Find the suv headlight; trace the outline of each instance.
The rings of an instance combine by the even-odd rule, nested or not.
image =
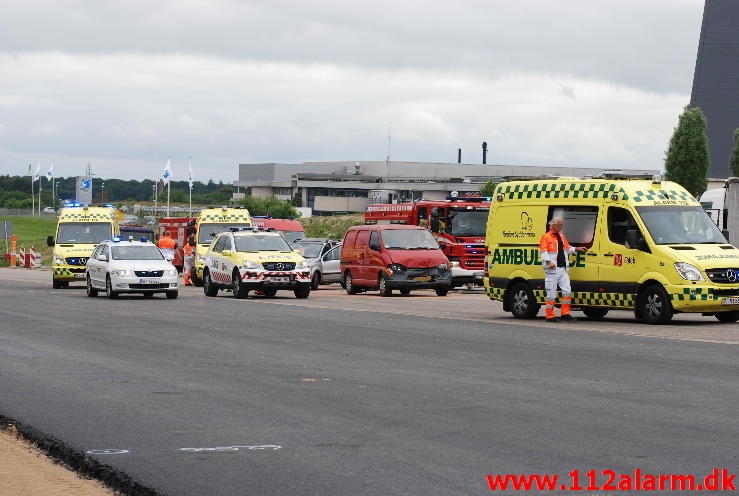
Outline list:
[[[133,270],[127,269],[116,269],[114,272],[119,276],[124,277],[133,276],[134,274]]]
[[[249,260],[245,260],[242,265],[243,268],[248,269],[258,269],[262,267],[259,263]]]
[[[674,264],[675,268],[680,276],[684,279],[690,281],[704,281],[704,278],[701,273],[699,269],[692,265],[687,263],[679,262]]]
[[[296,269],[301,270],[309,269],[310,267],[310,263],[306,260],[304,259],[296,264]]]
[[[53,264],[60,265],[65,264],[65,259],[59,255],[58,254],[54,254],[53,257]]]

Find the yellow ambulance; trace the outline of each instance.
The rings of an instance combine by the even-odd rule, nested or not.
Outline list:
[[[53,248],[52,261],[52,281],[54,290],[69,286],[69,282],[78,281],[84,282],[87,261],[96,246],[102,241],[111,239],[119,234],[119,217],[114,207],[108,206],[101,207],[84,205],[77,203],[70,203],[61,208],[57,222],[56,236],[48,236],[47,244]]]
[[[203,282],[203,272],[206,253],[210,245],[219,233],[234,230],[241,230],[252,226],[252,220],[247,209],[243,207],[238,208],[224,207],[218,208],[209,208],[201,210],[194,222],[195,231],[194,235],[196,240],[195,259],[195,274],[191,276],[192,281],[195,286],[202,286]]]
[[[635,179],[614,174],[607,177],[590,179],[564,178],[503,182],[496,187],[488,220],[486,236],[485,291],[492,300],[502,301],[504,310],[509,311],[517,318],[534,318],[545,300],[544,273],[539,251],[539,242],[553,216],[565,219],[564,232],[571,245],[589,249],[571,256],[569,273],[572,285],[572,306],[580,308],[589,319],[602,319],[610,309],[633,310],[637,318],[654,325],[668,323],[675,312],[691,312],[715,316],[720,322],[736,322],[739,318],[739,249],[729,244],[695,198],[677,183],[662,181],[660,177]]]

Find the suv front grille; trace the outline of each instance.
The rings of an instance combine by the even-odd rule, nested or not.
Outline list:
[[[265,270],[274,271],[287,271],[295,269],[296,263],[294,262],[265,262],[261,264]]]
[[[162,277],[164,271],[160,270],[155,270],[157,271],[134,271],[135,275],[139,277]]]
[[[706,273],[711,281],[715,283],[730,284],[739,284],[739,268],[721,268],[717,269],[707,269]]]

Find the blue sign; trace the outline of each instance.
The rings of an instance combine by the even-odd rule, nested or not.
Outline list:
[[[85,191],[89,191],[91,186],[91,180],[88,179],[84,179],[80,181],[80,190]]]

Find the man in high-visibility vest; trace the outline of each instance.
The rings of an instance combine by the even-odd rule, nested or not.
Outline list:
[[[175,240],[171,238],[171,231],[165,231],[164,236],[158,240],[158,247],[161,249],[166,249],[174,251],[177,244]]]
[[[542,262],[545,275],[546,303],[546,322],[556,322],[560,320],[574,320],[570,313],[571,309],[571,287],[568,273],[569,265],[569,255],[577,251],[582,252],[588,251],[586,247],[572,247],[562,231],[564,227],[564,220],[559,217],[554,217],[549,221],[550,230],[541,237],[540,248]],[[560,318],[555,316],[555,306],[558,285],[562,292]]]

